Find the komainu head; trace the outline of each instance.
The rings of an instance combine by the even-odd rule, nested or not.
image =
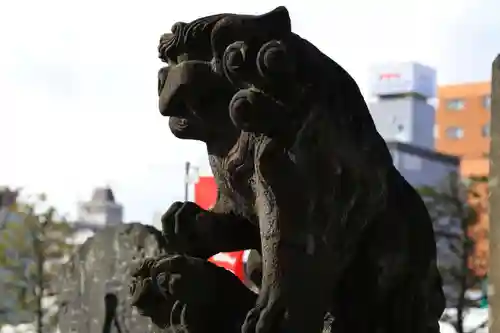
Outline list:
[[[161,114],[170,117],[170,127],[174,135],[183,139],[193,139],[208,142],[234,142],[239,136],[241,131],[285,134],[289,143],[297,142],[298,136],[305,134],[312,137],[308,141],[322,142],[324,154],[335,151],[338,159],[352,166],[362,163],[392,165],[392,161],[384,142],[378,133],[359,88],[353,78],[339,65],[306,40],[292,33],[291,22],[288,11],[283,7],[279,7],[270,12],[259,16],[230,14],[222,14],[204,17],[188,23],[178,22],[171,28],[172,32],[161,37],[159,48],[160,58],[168,65],[159,71],[159,106]]]
[[[262,45],[271,39],[282,39],[291,34],[290,21],[287,10],[283,7],[278,8],[266,14],[257,16],[230,14],[222,14],[204,17],[188,23],[180,22],[173,25],[171,32],[162,36],[158,47],[160,59],[167,64],[158,73],[159,108],[162,115],[170,117],[169,126],[174,135],[182,139],[193,139],[207,142],[226,139],[239,136],[240,129],[235,127],[229,115],[228,107],[232,98],[239,89],[248,86],[248,82],[255,82],[259,81],[255,59]]]

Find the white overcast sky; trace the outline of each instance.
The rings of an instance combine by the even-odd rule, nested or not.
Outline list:
[[[156,75],[159,65],[156,48],[159,36],[179,20],[187,21],[218,12],[263,13],[279,5],[286,5],[290,12],[294,31],[311,41],[346,68],[357,80],[366,94],[367,69],[378,62],[415,60],[437,68],[439,83],[485,80],[489,79],[491,62],[500,47],[500,0],[329,0],[289,1],[259,0],[252,1],[194,0],[190,1],[72,0],[6,0],[0,2],[0,185],[23,187],[27,193],[46,192],[53,204],[62,212],[74,214],[76,201],[87,199],[95,186],[109,184],[114,188],[116,198],[125,205],[126,219],[150,222],[154,212],[166,209],[170,203],[183,197],[183,165],[187,159],[198,165],[205,165],[204,147],[198,143],[176,140],[169,132],[166,118],[161,117],[157,110]]]

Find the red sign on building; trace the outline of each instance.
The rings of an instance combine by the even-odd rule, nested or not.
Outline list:
[[[402,76],[398,73],[384,73],[379,75],[379,80],[383,80],[394,79],[398,79]]]

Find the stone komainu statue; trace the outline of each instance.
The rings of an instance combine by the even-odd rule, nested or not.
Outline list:
[[[141,278],[150,280],[155,287],[149,293],[182,299],[186,308],[197,301],[188,297],[187,288],[180,288],[183,273],[201,261],[216,253],[244,249],[259,249],[263,259],[262,287],[255,304],[242,323],[243,333],[292,332],[308,333],[321,331],[325,312],[333,317],[332,330],[336,332],[392,332],[437,333],[444,302],[440,276],[436,266],[436,249],[431,220],[422,199],[394,167],[388,148],[376,129],[357,84],[345,70],[311,44],[292,32],[289,14],[283,6],[261,16],[226,14],[204,17],[189,23],[178,23],[160,39],[160,58],[169,65],[159,71],[159,105],[161,114],[169,117],[170,130],[177,138],[204,141],[218,188],[217,203],[207,212],[191,202],[174,202],[163,217],[163,232],[169,247],[181,254],[141,271]],[[141,295],[141,288],[134,288],[134,294]]]
[[[135,223],[109,227],[98,232],[84,243],[64,267],[60,277],[60,284],[61,292],[58,300],[60,304],[59,323],[59,329],[61,333],[156,333],[164,332],[148,319],[140,315],[131,305],[129,293],[129,285],[132,278],[130,273],[133,268],[133,258],[157,256],[164,252],[164,242],[159,231],[151,227]]]

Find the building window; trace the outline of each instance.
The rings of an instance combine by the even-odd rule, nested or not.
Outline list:
[[[483,107],[488,111],[490,111],[491,105],[491,96],[489,95],[487,95],[483,97]]]
[[[489,123],[482,126],[482,136],[485,137],[489,137],[490,135],[490,125]]]
[[[457,111],[462,110],[465,106],[465,101],[462,99],[452,99],[447,101],[447,109],[451,111]]]
[[[446,130],[446,136],[451,139],[460,139],[464,136],[464,132],[462,128],[460,127],[448,127]]]

